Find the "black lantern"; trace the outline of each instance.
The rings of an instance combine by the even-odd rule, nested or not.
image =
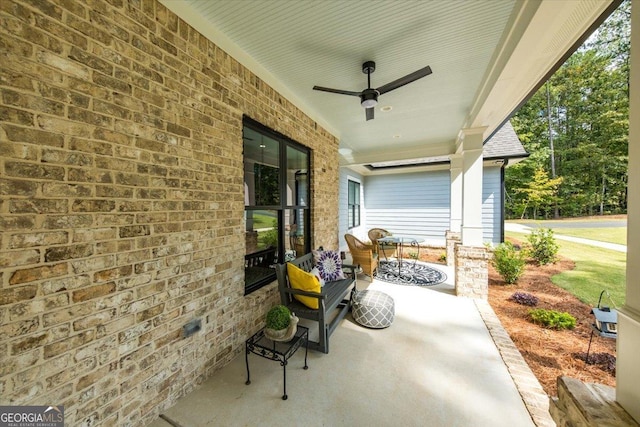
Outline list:
[[[603,337],[617,339],[617,311],[608,307],[603,307],[602,309],[598,308],[594,308],[590,311],[595,315],[595,323],[591,325],[595,332],[599,333],[599,335]]]
[[[591,311],[595,318],[595,322],[591,325],[592,329],[587,353],[585,359],[585,363],[588,363],[588,358],[594,333],[596,333],[601,337],[617,339],[617,311],[607,306],[601,306],[602,297],[606,290],[603,290],[600,295],[597,308],[593,308]],[[610,301],[611,301],[610,295],[607,293]]]

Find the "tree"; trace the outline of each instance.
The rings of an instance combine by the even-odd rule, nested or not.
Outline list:
[[[626,0],[588,40],[512,118],[513,126],[530,155],[528,159],[507,169],[505,175],[506,197],[506,213],[510,216],[524,216],[530,207],[536,217],[540,211],[546,214],[549,207],[544,198],[538,199],[542,173],[553,178],[553,164],[557,176],[562,178],[557,187],[557,210],[563,216],[571,216],[626,212],[627,200],[626,196],[627,172],[630,3]],[[553,140],[553,151],[550,146]]]
[[[541,209],[546,213],[551,209],[557,200],[557,189],[563,179],[562,177],[554,178],[550,178],[545,170],[538,168],[534,173],[533,179],[529,182],[527,186],[518,190],[526,195],[525,199],[526,203],[525,206],[530,206],[533,210],[533,218],[537,219],[538,213]],[[521,215],[524,216],[526,212],[526,208]]]

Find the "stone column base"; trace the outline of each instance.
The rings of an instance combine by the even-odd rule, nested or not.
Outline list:
[[[455,250],[455,287],[456,295],[473,298],[488,299],[488,262],[490,258],[490,253],[488,249],[484,247],[476,247],[456,245]]]
[[[446,242],[446,256],[447,266],[451,267],[455,267],[455,248],[457,243],[458,245],[461,241],[461,233],[448,230],[445,234]]]
[[[603,426],[618,427],[637,427],[638,423],[615,401],[615,389],[606,385],[590,383],[585,383],[573,378],[561,376],[557,381],[558,398],[550,398],[550,412],[558,427],[570,427],[574,426],[595,427]]]

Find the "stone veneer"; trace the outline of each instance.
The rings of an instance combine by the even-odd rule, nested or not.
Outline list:
[[[586,383],[574,378],[559,376],[557,380],[558,396],[550,399],[550,412],[558,427],[637,427],[640,425],[615,401],[616,395],[615,388],[602,384]]]
[[[445,233],[446,244],[446,248],[447,266],[451,267],[455,267],[455,259],[456,245],[461,244],[461,233],[448,230]]]
[[[490,258],[490,251],[484,247],[479,247],[463,246],[459,244],[455,246],[455,287],[456,295],[466,297],[488,299],[488,262]]]
[[[0,44],[2,48],[0,130],[0,405],[65,405],[66,425],[144,425],[241,352],[245,338],[262,325],[265,311],[279,299],[273,284],[244,298],[243,272],[245,247],[242,138],[242,117],[248,116],[312,149],[312,246],[337,247],[338,211],[338,141],[265,83],[155,0],[4,0],[0,2]],[[182,325],[195,318],[202,319],[202,331],[186,339],[181,336]]]

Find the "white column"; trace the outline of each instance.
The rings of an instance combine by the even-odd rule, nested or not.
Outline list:
[[[461,241],[463,246],[483,246],[482,225],[482,197],[483,175],[483,161],[482,156],[484,127],[463,129],[462,151],[463,177],[462,234]]]
[[[460,233],[462,224],[463,182],[463,159],[461,154],[453,154],[450,159],[450,222],[449,231]]]
[[[618,323],[617,355],[616,368],[617,373],[616,400],[636,421],[640,422],[640,364],[637,359],[640,352],[640,192],[640,1],[633,1],[631,7],[632,11],[630,91],[629,155],[628,174],[628,211],[626,304],[619,310]]]

